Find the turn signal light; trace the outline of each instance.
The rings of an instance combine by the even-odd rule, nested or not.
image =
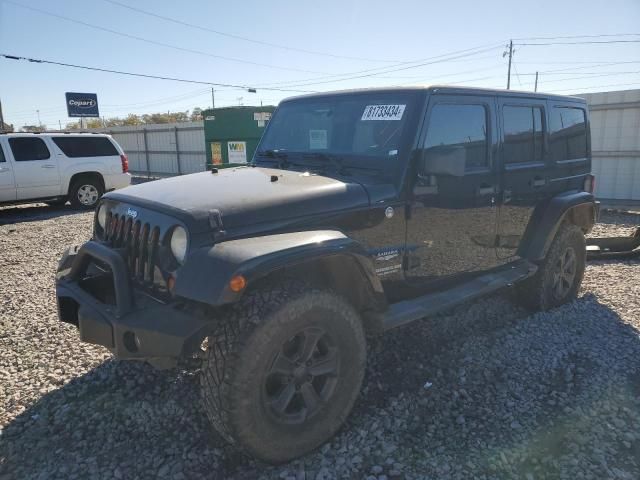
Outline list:
[[[246,279],[241,275],[236,275],[231,279],[229,283],[229,287],[232,291],[237,293],[241,291],[246,287],[247,283]]]
[[[584,186],[584,191],[588,192],[593,194],[595,190],[596,180],[594,175],[590,174],[585,177]]]
[[[169,292],[173,293],[175,286],[175,278],[173,275],[169,275],[166,282],[167,288],[169,291]]]

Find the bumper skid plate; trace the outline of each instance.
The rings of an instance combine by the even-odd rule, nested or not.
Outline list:
[[[163,304],[143,293],[134,290],[129,279],[128,268],[122,257],[116,251],[92,240],[79,247],[70,247],[64,254],[59,264],[56,280],[56,291],[59,320],[78,326],[82,341],[104,346],[111,350],[118,359],[143,359],[160,367],[172,367],[180,359],[195,351],[211,326],[211,321],[185,311],[176,303]],[[107,266],[108,276],[112,279],[115,301],[106,303],[99,300],[81,285],[86,278],[88,267],[95,261]]]

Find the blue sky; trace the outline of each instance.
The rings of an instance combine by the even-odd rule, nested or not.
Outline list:
[[[295,92],[268,91],[264,87],[314,91],[376,86],[444,83],[505,88],[507,67],[502,45],[512,38],[618,34],[639,34],[631,36],[555,40],[555,42],[581,41],[640,40],[640,0],[586,0],[492,1],[462,0],[458,2],[353,0],[311,2],[276,0],[265,2],[235,2],[145,0],[123,3],[180,21],[270,44],[323,53],[314,54],[237,39],[152,17],[103,0],[0,0],[0,53],[150,74],[256,87],[257,93],[216,86],[216,106],[273,104]],[[37,123],[37,109],[43,123],[52,128],[68,122],[63,96],[66,91],[97,92],[102,116],[108,117],[211,106],[211,92],[208,86],[130,77],[0,59],[0,96],[6,121],[17,126]],[[521,45],[553,40],[516,40],[512,85],[514,89],[532,90],[535,70],[541,71],[539,90],[560,93],[573,93],[640,88],[640,42],[581,45]],[[175,47],[161,46],[99,30],[15,5],[19,4]],[[461,51],[452,60],[415,67],[419,62],[402,64]],[[366,70],[377,75],[338,81],[333,80]]]

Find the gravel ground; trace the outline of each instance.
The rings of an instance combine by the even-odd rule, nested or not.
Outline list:
[[[141,363],[114,362],[106,349],[80,343],[75,328],[57,322],[53,285],[56,262],[65,247],[88,239],[92,214],[42,207],[0,208],[0,266],[5,278],[0,289],[0,478],[235,478],[328,479],[332,478],[485,479],[640,479],[640,265],[637,261],[600,261],[589,264],[579,300],[550,312],[531,315],[514,304],[509,290],[461,307],[452,312],[390,332],[371,344],[367,376],[360,400],[344,429],[320,450],[290,464],[273,467],[248,459],[211,432],[199,404],[196,374],[185,372],[158,372]],[[640,221],[640,215],[604,213],[594,235],[627,235]]]

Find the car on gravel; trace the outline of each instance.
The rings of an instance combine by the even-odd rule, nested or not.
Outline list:
[[[78,326],[81,340],[110,348],[117,358],[145,360],[161,369],[181,365],[200,369],[204,411],[219,434],[256,457],[271,463],[285,462],[320,446],[342,426],[358,396],[365,370],[367,338],[513,284],[522,303],[533,309],[550,309],[575,299],[585,270],[585,236],[595,223],[599,208],[594,199],[588,112],[583,99],[521,92],[445,87],[356,90],[294,97],[279,104],[249,166],[208,171],[134,186],[104,196],[95,215],[93,239],[66,250],[56,274],[59,320]]]
[[[69,201],[75,208],[95,208],[102,194],[109,191],[129,186],[132,178],[128,172],[128,159],[121,147],[108,134],[70,133],[13,133],[0,135],[0,205],[22,203],[44,202],[50,205],[62,205]]]

